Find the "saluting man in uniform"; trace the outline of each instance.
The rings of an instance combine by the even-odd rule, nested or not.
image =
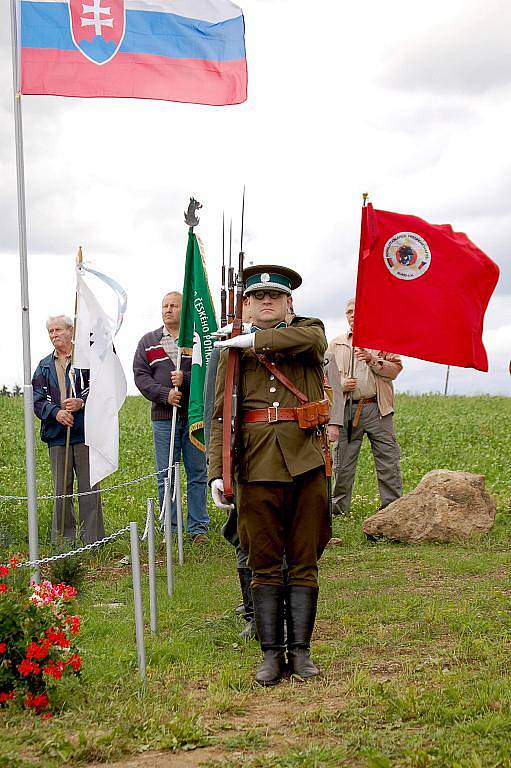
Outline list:
[[[318,595],[318,560],[331,535],[324,456],[318,429],[299,426],[300,396],[306,395],[307,408],[313,411],[324,398],[324,357],[327,346],[323,324],[319,319],[294,317],[289,326],[285,321],[291,302],[291,292],[302,284],[301,277],[291,269],[272,265],[250,266],[244,270],[244,295],[252,323],[250,332],[216,344],[221,348],[240,348],[240,432],[235,461],[239,534],[242,546],[248,551],[248,563],[253,572],[252,591],[257,631],[264,657],[255,679],[262,685],[276,685],[287,670],[304,679],[313,677],[320,672],[310,658],[310,643],[315,620]],[[220,508],[228,506],[223,495],[222,464],[222,420],[227,354],[222,354],[218,369],[209,456],[209,479],[215,504]],[[288,565],[287,585],[283,583],[282,562],[284,554]],[[287,643],[284,642],[284,606],[286,602]],[[281,381],[285,381],[301,393],[299,397]]]

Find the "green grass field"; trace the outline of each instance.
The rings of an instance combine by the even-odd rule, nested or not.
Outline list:
[[[334,522],[334,532],[343,545],[327,549],[322,561],[320,601],[313,654],[323,671],[322,679],[304,686],[286,681],[273,689],[260,689],[251,679],[260,654],[256,645],[238,639],[242,624],[232,610],[239,600],[233,552],[218,534],[224,517],[213,510],[211,543],[198,551],[186,544],[184,567],[176,571],[176,593],[172,602],[167,601],[163,565],[159,578],[160,632],[154,640],[147,633],[148,683],[144,691],[137,676],[130,573],[120,561],[127,551],[127,539],[110,546],[87,562],[88,574],[78,605],[84,621],[80,641],[85,662],[82,684],[67,688],[62,694],[62,712],[47,722],[21,712],[0,712],[2,768],[77,766],[130,759],[129,765],[182,766],[224,766],[234,768],[412,767],[417,768],[511,768],[511,590],[509,579],[511,524],[510,464],[511,398],[468,398],[402,395],[398,397],[396,427],[401,447],[405,492],[432,468],[461,469],[485,474],[489,491],[496,497],[498,512],[495,528],[484,538],[463,544],[410,546],[365,542],[360,522],[378,506],[375,478],[369,451],[365,445],[359,465],[352,517]],[[147,403],[131,397],[122,412],[121,469],[107,484],[123,482],[154,470]],[[22,401],[0,397],[0,493],[25,495]],[[134,520],[144,523],[146,497],[155,494],[155,482],[150,481],[104,495],[105,522],[109,533]],[[13,551],[26,552],[26,506],[21,502],[0,502],[0,558]],[[38,443],[38,493],[51,493],[51,481],[45,448]],[[43,501],[40,507],[41,550],[47,552],[51,505]],[[144,753],[168,749],[168,757],[141,762]]]

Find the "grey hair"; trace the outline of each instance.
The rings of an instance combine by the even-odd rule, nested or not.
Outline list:
[[[63,320],[66,327],[73,327],[73,320],[69,316],[62,314],[52,316],[47,317],[46,325],[47,331],[50,325],[54,320],[61,319]]]
[[[172,290],[170,291],[169,291],[164,295],[162,299],[162,304],[163,302],[163,301],[167,296],[171,295],[178,296],[182,301],[182,293],[176,290]]]

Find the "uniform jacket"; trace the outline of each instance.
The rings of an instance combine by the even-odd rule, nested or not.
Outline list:
[[[163,325],[161,327],[144,335],[138,343],[133,362],[133,368],[135,383],[142,395],[152,402],[151,413],[151,420],[164,420],[172,418],[173,407],[168,404],[168,396],[173,387],[171,380],[171,373],[176,369],[174,364],[168,356],[160,343],[163,333]],[[183,373],[183,383],[180,389],[182,397],[178,414],[181,419],[187,420],[190,382],[191,362],[191,355],[183,353],[181,360],[181,369]]]
[[[373,360],[368,365],[375,378],[378,407],[381,415],[385,416],[394,411],[394,394],[393,381],[403,369],[401,358],[396,354],[375,350],[367,350],[373,354]],[[343,389],[346,378],[350,378],[351,356],[351,335],[342,334],[332,340],[328,346],[328,351],[333,354],[340,374],[340,382]],[[343,393],[345,401],[348,393]]]
[[[317,433],[300,429],[296,422],[263,423],[241,424],[235,467],[236,479],[240,482],[291,482],[292,478],[324,464],[324,458]],[[324,399],[324,356],[327,345],[323,325],[319,319],[307,318],[296,321],[287,328],[262,330],[255,333],[255,352],[264,354],[275,362],[281,371],[312,401]],[[276,402],[282,407],[295,407],[299,404],[296,397],[262,365],[251,350],[241,352],[241,392],[240,411],[271,407]],[[221,355],[216,378],[215,401],[209,447],[209,480],[222,477],[222,419],[225,375],[228,354],[226,349]]]
[[[41,421],[40,437],[42,441],[47,443],[50,447],[58,445],[65,445],[66,441],[67,428],[56,420],[57,413],[61,408],[61,396],[55,364],[54,354],[50,353],[47,357],[43,358],[39,363],[32,379],[34,406],[35,413]],[[85,369],[75,369],[75,383],[76,397],[86,402],[89,390],[89,371]],[[79,444],[84,442],[84,410],[73,412],[74,423],[70,433],[70,444]],[[66,372],[66,387],[69,388],[69,368]]]

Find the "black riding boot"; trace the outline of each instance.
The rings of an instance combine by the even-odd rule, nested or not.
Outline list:
[[[257,630],[261,647],[264,654],[264,658],[254,677],[258,683],[264,686],[276,685],[281,679],[286,670],[284,638],[283,634],[284,626],[284,590],[283,586],[256,585],[252,590],[253,601]]]
[[[287,655],[290,673],[304,679],[309,679],[319,674],[319,670],[310,658],[310,644],[315,621],[318,596],[318,589],[308,587],[291,585],[287,587],[286,594],[287,622]]]
[[[239,568],[238,572],[244,607],[244,617],[247,623],[240,635],[243,639],[257,639],[257,634],[255,621],[251,587],[252,573],[251,568]]]

